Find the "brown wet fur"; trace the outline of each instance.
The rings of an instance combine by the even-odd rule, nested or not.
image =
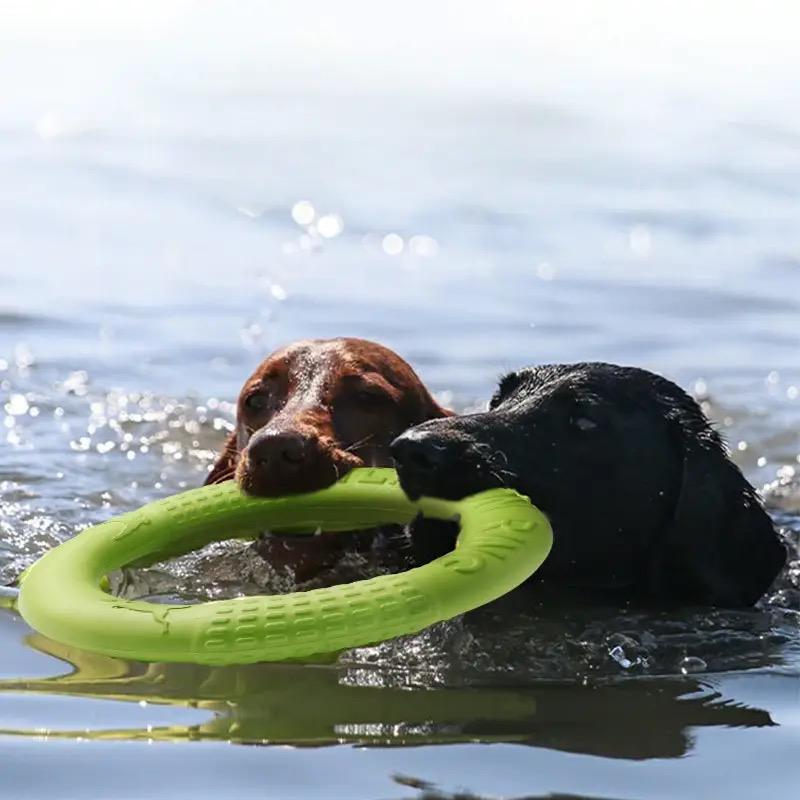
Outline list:
[[[236,429],[230,434],[205,483],[212,484],[235,478],[246,493],[267,497],[311,491],[327,487],[355,467],[392,465],[389,445],[396,436],[415,424],[453,414],[436,402],[409,364],[387,347],[371,341],[354,338],[298,341],[274,352],[262,362],[244,384],[238,396]],[[261,540],[259,550],[275,567],[290,566],[300,581],[336,561],[349,539],[339,534],[306,538],[271,537]]]

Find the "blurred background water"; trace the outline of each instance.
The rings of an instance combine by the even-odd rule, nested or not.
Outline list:
[[[791,2],[736,3],[528,2],[355,3],[43,2],[5,1],[0,8],[0,581],[9,584],[41,551],[91,523],[200,482],[232,419],[232,402],[245,375],[274,347],[298,337],[356,335],[381,340],[407,357],[441,399],[462,410],[484,403],[502,370],[533,362],[599,359],[644,366],[670,375],[701,399],[784,530],[795,560],[758,611],[638,615],[616,609],[487,614],[470,625],[455,621],[421,636],[344,655],[336,664],[216,670],[139,665],[68,651],[35,635],[12,613],[0,610],[0,795],[11,797],[163,797],[388,798],[452,797],[459,789],[512,798],[561,794],[618,798],[795,796],[800,739],[798,539],[800,512],[800,117],[797,34],[800,12]],[[263,587],[265,565],[222,549],[166,574],[174,589],[220,593]],[[274,744],[259,748],[228,747],[229,742]]]

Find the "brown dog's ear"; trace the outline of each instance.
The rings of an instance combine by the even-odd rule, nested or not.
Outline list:
[[[221,453],[205,480],[204,485],[216,484],[234,478],[236,468],[238,460],[239,453],[237,441],[237,432],[233,431],[227,438],[224,445]]]
[[[455,416],[456,412],[444,407],[438,403],[429,390],[420,381],[420,386],[423,394],[422,403],[422,412],[419,419],[410,424],[419,424],[428,420],[441,418]]]
[[[422,421],[426,421],[429,419],[434,419],[455,416],[456,412],[442,406],[437,403],[431,395],[430,398],[430,402],[429,415]]]
[[[650,569],[650,587],[656,598],[681,598],[684,602],[735,607],[751,606],[762,596],[785,564],[787,552],[753,488],[727,455],[720,437],[711,427],[694,400],[685,395],[671,409],[670,422],[676,438],[682,469],[671,525],[655,547]]]
[[[417,385],[406,391],[401,407],[402,411],[401,419],[404,430],[432,419],[454,416],[455,412],[441,406],[423,384],[414,376]]]

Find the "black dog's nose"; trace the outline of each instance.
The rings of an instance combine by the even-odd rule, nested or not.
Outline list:
[[[391,445],[391,453],[396,464],[400,468],[418,473],[433,473],[441,467],[445,460],[447,448],[443,445],[437,442],[433,436],[427,435],[423,432],[410,431],[395,439]]]
[[[262,432],[252,438],[247,449],[251,460],[257,467],[276,468],[283,470],[290,470],[298,468],[307,460],[310,450],[308,438],[297,432],[289,431],[285,432]]]
[[[471,439],[446,425],[444,420],[435,420],[407,431],[392,442],[391,449],[402,489],[412,500],[424,496],[458,499],[465,496],[465,487],[469,488],[469,476],[477,470],[473,468],[474,460],[470,453]]]

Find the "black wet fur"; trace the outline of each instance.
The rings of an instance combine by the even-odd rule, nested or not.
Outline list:
[[[754,490],[728,456],[724,444],[693,398],[671,381],[645,370],[602,363],[539,365],[504,376],[486,412],[433,420],[410,429],[392,444],[402,486],[410,496],[428,495],[457,499],[487,488],[506,485],[524,493],[550,517],[555,536],[553,552],[533,580],[629,599],[639,599],[658,604],[706,604],[732,607],[751,606],[762,596],[785,563],[786,550]],[[418,544],[421,560],[440,554],[452,543],[428,534]]]

